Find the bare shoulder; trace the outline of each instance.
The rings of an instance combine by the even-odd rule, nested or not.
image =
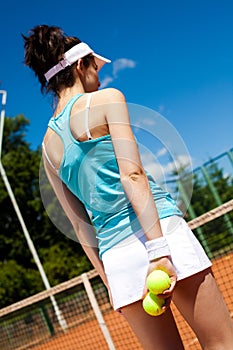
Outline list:
[[[104,104],[125,102],[125,97],[123,93],[119,90],[114,88],[107,88],[98,91],[93,94],[93,100],[94,100],[96,104]]]

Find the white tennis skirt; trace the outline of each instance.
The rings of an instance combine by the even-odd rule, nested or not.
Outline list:
[[[109,286],[111,291],[113,306],[115,310],[119,309],[124,306],[128,305],[141,299],[143,294],[149,263],[148,256],[145,247],[146,238],[142,231],[140,231],[131,236],[104,253],[102,257],[104,267]],[[160,219],[161,227],[163,234],[167,239],[171,254],[172,261],[177,274],[177,281],[191,276],[211,266],[211,262],[199,242],[196,238],[186,222],[182,217],[176,216]]]

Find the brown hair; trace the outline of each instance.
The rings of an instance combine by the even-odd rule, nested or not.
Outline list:
[[[30,30],[28,37],[23,35],[25,52],[24,57],[24,63],[32,69],[37,77],[41,85],[41,89],[42,93],[52,92],[55,96],[59,96],[59,92],[64,88],[73,86],[75,82],[74,69],[75,63],[61,71],[53,77],[47,82],[44,75],[47,71],[55,65],[62,59],[65,52],[82,41],[79,38],[65,35],[65,34],[61,28],[55,26],[39,25]],[[84,65],[88,67],[93,56],[89,55],[83,58]]]

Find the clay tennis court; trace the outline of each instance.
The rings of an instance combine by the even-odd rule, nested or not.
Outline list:
[[[37,350],[52,350],[56,349],[67,350],[85,350],[89,349],[96,350],[108,350],[108,347],[96,320],[92,320],[79,326],[69,330],[67,334],[58,335],[53,338],[44,344],[35,348]],[[128,349],[138,350],[142,348],[134,335],[124,319],[121,315],[113,311],[108,311],[104,316],[105,321],[109,329],[112,339],[117,350],[130,350]],[[232,294],[233,286],[233,280],[228,277],[232,275],[233,267],[233,255],[232,253],[213,261],[213,270],[228,307],[233,318],[233,298]],[[201,348],[195,336],[189,327],[179,314],[176,309],[172,306],[184,344],[186,350],[200,350]]]
[[[119,313],[113,311],[108,298],[107,292],[96,271],[90,271],[30,297],[8,306],[0,310],[0,349],[5,350],[88,350],[142,350],[140,344],[124,319]],[[214,273],[232,318],[233,318],[233,282],[232,278],[233,264],[233,243],[232,234],[227,226],[225,233],[219,236],[219,232],[224,232],[221,222],[225,222],[223,217],[233,209],[233,199],[222,205],[196,218],[189,222],[190,227],[194,229],[214,220],[215,234],[219,248],[212,259]],[[186,350],[200,350],[201,348],[194,334],[173,305],[172,307],[184,345]],[[50,296],[55,296],[61,312],[67,323],[67,329],[64,329],[59,321],[58,316],[51,303]],[[101,316],[101,321],[96,313],[96,308],[91,301],[90,292],[86,285],[87,280],[89,284]],[[101,327],[108,331],[111,336],[104,337]],[[206,235],[213,230],[206,231]],[[96,315],[99,319],[98,323]]]

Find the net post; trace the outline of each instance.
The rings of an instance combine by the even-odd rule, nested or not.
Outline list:
[[[53,325],[51,321],[47,312],[46,307],[43,303],[40,307],[40,310],[45,323],[49,332],[51,336],[54,336],[55,333]]]
[[[86,291],[90,302],[98,322],[105,339],[108,345],[109,350],[116,350],[115,346],[113,342],[109,331],[106,324],[95,296],[91,285],[86,273],[83,273],[81,276]]]

